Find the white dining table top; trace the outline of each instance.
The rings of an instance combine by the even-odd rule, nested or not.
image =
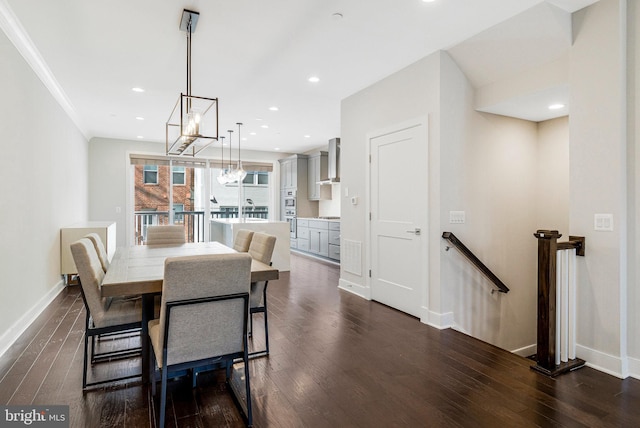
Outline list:
[[[104,277],[100,293],[103,297],[136,295],[161,292],[164,273],[164,262],[167,257],[174,257],[233,253],[237,251],[218,242],[209,242],[205,243],[189,243],[173,245],[146,245],[117,248],[114,256]],[[251,274],[251,282],[279,279],[279,271],[273,267],[252,259]]]

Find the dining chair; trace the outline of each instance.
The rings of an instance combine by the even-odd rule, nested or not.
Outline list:
[[[83,376],[83,390],[91,386],[133,378],[141,376],[141,373],[87,383],[89,337],[92,337],[91,362],[96,363],[140,355],[141,348],[137,347],[100,353],[94,353],[94,336],[103,334],[126,331],[141,328],[142,311],[141,306],[141,299],[133,300],[117,298],[105,298],[100,295],[100,288],[105,274],[93,243],[87,238],[83,238],[71,244],[71,250],[78,273],[81,294],[86,311],[84,343]]]
[[[248,252],[249,248],[254,232],[246,229],[239,229],[236,234],[233,245],[233,249],[239,252]]]
[[[161,226],[148,226],[146,230],[146,245],[163,245],[182,244],[186,242],[184,225],[163,225]]]
[[[93,244],[101,264],[103,271],[106,273],[109,266],[109,261],[105,247],[100,236],[96,233],[89,233],[84,237],[89,239]],[[96,339],[101,340],[106,338],[123,337],[122,334],[135,335],[139,335],[140,329],[133,329],[135,330],[123,332],[119,331],[111,333],[95,335],[92,338],[91,357],[92,363],[95,359],[95,355],[94,351],[96,347],[95,341]],[[136,297],[129,297],[126,299],[140,299],[140,295]]]
[[[167,382],[170,377],[190,369],[221,367],[227,368],[227,381],[239,404],[243,394],[237,394],[231,381],[233,373],[232,367],[234,359],[243,359],[247,424],[252,425],[252,416],[247,341],[248,302],[251,276],[251,256],[241,253],[166,258],[165,262],[162,299],[159,318],[149,322],[149,329],[152,393],[156,394],[156,383],[159,377],[161,382],[159,427],[164,427],[167,389]]]
[[[265,349],[261,351],[256,351],[249,353],[252,357],[260,355],[269,355],[269,349],[268,320],[267,311],[267,291],[268,281],[259,281],[251,284],[250,299],[250,334],[253,339],[253,315],[257,313],[263,313],[264,320],[265,340]],[[252,258],[265,264],[271,265],[271,261],[276,241],[275,236],[260,232],[254,232],[248,251]]]
[[[97,233],[88,233],[85,237],[91,240],[97,253],[99,259],[103,270],[106,273],[109,266],[109,261],[106,250],[105,246],[100,237]]]

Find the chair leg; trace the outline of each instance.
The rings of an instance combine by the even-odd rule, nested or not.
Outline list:
[[[268,327],[268,323],[266,306],[265,304],[264,319],[265,338],[266,346],[266,355],[270,354],[269,353],[269,340]]]
[[[160,411],[160,418],[159,427],[164,428],[165,424],[166,410],[166,402],[168,374],[167,373],[166,366],[162,370],[161,394]]]
[[[244,360],[245,380],[246,395],[247,415],[247,424],[250,428],[252,425],[252,412],[251,393],[250,384],[249,365],[248,352],[245,350]]]
[[[151,383],[152,396],[156,396],[156,380],[155,371],[156,361],[155,356],[151,342],[149,345],[149,379]]]
[[[88,355],[88,338],[87,333],[85,330],[84,338],[83,369],[83,390],[86,389],[87,385],[87,381]]]

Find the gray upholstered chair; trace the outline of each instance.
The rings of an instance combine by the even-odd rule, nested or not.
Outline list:
[[[155,396],[155,384],[159,376],[161,380],[160,415],[160,427],[164,426],[167,382],[168,378],[177,372],[205,367],[210,368],[226,363],[228,383],[230,379],[230,369],[234,359],[243,358],[246,395],[246,417],[250,426],[252,421],[247,340],[248,303],[251,274],[251,256],[241,253],[222,254],[168,258],[165,262],[160,318],[149,322],[149,330],[152,391]]]
[[[109,333],[119,332],[141,328],[142,311],[141,306],[141,300],[128,300],[116,298],[105,298],[100,295],[100,289],[104,276],[104,272],[93,243],[88,238],[84,238],[71,244],[71,250],[78,273],[82,296],[86,311],[84,346],[83,377],[83,389],[95,385],[138,377],[142,374],[131,375],[105,380],[87,383],[88,351],[89,337]],[[91,363],[106,361],[118,358],[125,358],[136,355],[140,355],[140,347],[118,350],[94,355],[94,344],[92,339]]]
[[[267,289],[268,281],[259,281],[251,284],[250,299],[250,334],[253,335],[253,315],[256,313],[263,313],[264,318],[265,340],[265,349],[262,351],[255,351],[250,353],[251,356],[264,355],[269,355],[269,349],[268,323],[267,312]],[[270,265],[276,241],[275,236],[259,232],[254,232],[248,252],[252,258],[263,263]]]
[[[100,237],[97,233],[88,233],[85,237],[91,240],[95,248],[104,272],[106,272],[109,266],[109,261],[105,246]]]
[[[254,232],[246,229],[239,229],[236,234],[233,245],[233,249],[239,252],[248,252],[249,248]]]
[[[148,226],[146,230],[146,245],[165,245],[182,244],[186,242],[184,225],[165,225],[163,226]]]

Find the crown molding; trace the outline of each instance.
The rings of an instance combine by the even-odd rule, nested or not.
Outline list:
[[[71,102],[53,74],[24,28],[6,0],[0,0],[0,27],[22,56],[62,108],[88,141],[91,137],[76,111]]]

